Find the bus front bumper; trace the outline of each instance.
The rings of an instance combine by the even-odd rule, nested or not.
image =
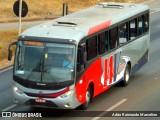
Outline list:
[[[75,91],[70,95],[65,97],[59,96],[55,98],[41,98],[28,96],[23,92],[17,88],[18,87],[13,86],[13,102],[17,104],[27,105],[31,106],[40,107],[52,108],[61,109],[73,109],[79,106],[80,104],[76,98]]]

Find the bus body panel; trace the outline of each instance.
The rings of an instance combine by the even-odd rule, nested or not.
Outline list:
[[[99,59],[95,60],[88,68],[84,73],[78,82],[77,82],[76,86],[76,90],[77,100],[78,98],[79,102],[84,103],[86,100],[85,95],[90,83],[93,83],[94,85],[94,95],[92,96],[95,96],[104,90],[103,89],[101,82],[100,84],[101,80],[102,72],[102,61],[100,57]]]
[[[94,87],[93,97],[94,97],[110,88],[112,86],[121,80],[124,74],[124,70],[127,63],[127,60],[122,58],[120,54],[119,50],[117,50],[103,56],[94,61],[93,62],[87,69],[82,76],[78,81],[76,85],[76,92],[77,98],[80,103],[84,103],[86,102],[85,98],[86,92],[88,88],[90,83],[93,83]]]
[[[94,97],[110,88],[112,86],[121,81],[123,78],[126,66],[130,61],[131,63],[131,72],[133,67],[133,69],[134,72],[133,73],[137,71],[146,63],[147,63],[148,59],[149,40],[149,36],[148,35],[138,39],[137,41],[133,41],[130,43],[120,48],[115,51],[111,52],[110,53],[99,58],[92,63],[82,76],[77,83],[76,88],[76,93],[78,101],[83,104],[84,103],[86,102],[85,97],[86,92],[88,87],[91,82],[94,84],[94,93],[93,97]],[[140,62],[140,61],[144,61],[142,66]],[[101,78],[99,77],[100,75],[101,77]],[[136,67],[136,70],[134,70],[135,69]]]
[[[86,97],[85,99],[86,92],[88,88],[90,83],[92,83],[94,84],[94,88],[93,93],[94,91],[93,97],[94,97],[101,93],[105,91],[122,80],[123,79],[126,66],[131,60],[129,56],[134,57],[134,55],[131,55],[131,54],[127,56],[127,53],[126,56],[118,56],[119,58],[115,59],[117,58],[114,57],[118,54],[114,54],[112,55],[107,55],[111,57],[104,57],[104,59],[101,59],[100,58],[92,63],[90,66],[82,76],[80,80],[77,82],[76,87],[76,96],[79,102],[82,104],[86,102]],[[144,64],[143,65],[149,60],[145,58],[148,57],[148,52],[146,51],[143,55],[140,60],[143,61],[147,61],[142,63]],[[138,70],[142,67],[141,63],[139,61],[135,61],[137,64],[134,65],[131,69],[135,67],[138,67],[135,72]],[[119,63],[114,64],[116,60],[119,59],[119,62]],[[100,65],[100,59],[101,61],[102,62]],[[96,75],[100,75],[98,76],[94,76]],[[101,76],[101,78],[99,77],[100,76]],[[107,73],[108,71],[108,75]],[[136,56],[137,58],[137,55]],[[109,58],[111,59],[108,59]],[[114,61],[113,59],[114,58]]]
[[[136,46],[139,46],[139,58],[137,59],[140,59],[146,52],[149,48],[150,45],[149,40],[150,36],[148,35],[146,35],[142,37],[137,40],[137,42],[140,44]]]

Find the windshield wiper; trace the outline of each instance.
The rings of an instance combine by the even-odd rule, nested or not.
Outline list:
[[[29,80],[30,78],[34,73],[35,72],[41,72],[41,74],[44,74],[44,72],[46,72],[50,75],[52,80],[56,82],[57,86],[58,85],[58,81],[57,83],[55,76],[50,72],[46,66],[45,64],[44,67],[45,68],[47,69],[45,71],[42,67],[41,59],[40,61],[36,66],[33,70],[32,68],[32,71],[30,73],[26,78],[26,80]],[[42,77],[44,75],[40,76]],[[42,80],[43,82],[43,77]]]
[[[46,65],[44,65],[44,66],[46,70],[47,74],[48,72],[50,76],[51,76],[52,80],[56,82],[57,86],[59,84],[56,80],[55,76],[50,72],[50,69],[49,71]],[[44,73],[45,71],[45,70],[43,71]]]
[[[33,74],[35,72],[42,72],[42,60],[43,56],[41,56],[40,59],[39,63],[38,63],[34,69],[32,69],[32,70],[28,76],[27,75],[26,80],[30,80],[29,79]]]
[[[41,72],[42,72],[42,64],[40,63],[39,62],[33,70],[32,68],[32,70],[28,76],[27,75],[26,80],[30,80],[29,79],[33,74],[33,73],[38,71]]]

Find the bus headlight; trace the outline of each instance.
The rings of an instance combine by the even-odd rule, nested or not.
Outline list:
[[[64,98],[70,96],[74,91],[74,89],[71,89],[71,90],[59,96],[62,98]]]
[[[13,87],[13,91],[14,91],[19,94],[23,94],[23,93],[18,87],[14,86]]]

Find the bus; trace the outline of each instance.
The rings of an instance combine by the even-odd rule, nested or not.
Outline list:
[[[15,45],[16,47],[13,71],[13,89],[14,103],[28,105],[34,107],[42,107],[64,109],[73,109],[80,106],[82,109],[86,109],[95,97],[101,93],[107,90],[116,84],[120,84],[124,86],[128,85],[131,75],[137,71],[148,62],[149,58],[150,34],[149,25],[149,7],[143,4],[127,3],[123,3],[117,2],[113,3],[105,2],[100,2],[96,5],[88,8],[62,17],[50,21],[30,28],[21,33],[17,42],[11,43],[8,50],[8,60],[11,60],[12,56],[12,52],[11,47]]]

